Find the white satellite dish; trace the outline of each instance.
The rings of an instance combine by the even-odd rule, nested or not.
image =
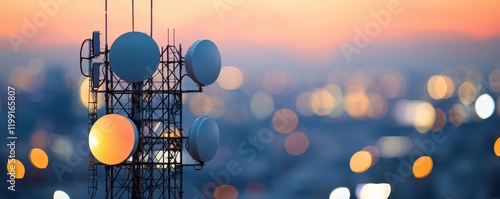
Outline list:
[[[130,82],[140,82],[145,80],[152,76],[157,69],[160,61],[160,51],[156,42],[151,37],[144,33],[138,32],[128,32],[118,37],[112,44],[109,54],[109,59],[110,65],[114,73],[123,80]]]
[[[189,77],[195,82],[204,86],[209,85],[215,82],[219,75],[221,68],[221,58],[220,53],[216,45],[212,41],[208,40],[198,40],[190,46],[186,55],[186,70]]]
[[[217,124],[214,120],[207,117],[198,117],[194,122],[189,134],[188,139],[188,151],[192,158],[199,162],[206,162],[211,160],[215,155],[217,151],[219,143],[219,129]]]

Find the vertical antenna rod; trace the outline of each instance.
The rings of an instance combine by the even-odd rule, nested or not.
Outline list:
[[[134,19],[135,21],[134,16],[134,0],[132,0],[132,31],[134,31]]]
[[[106,50],[105,54],[107,58],[108,42],[108,27],[107,22],[108,24],[107,10],[108,0],[105,0],[105,52]],[[104,60],[107,61],[107,60],[108,59]]]
[[[150,5],[151,5],[150,16],[150,36],[153,37],[153,0],[149,1],[151,2]]]

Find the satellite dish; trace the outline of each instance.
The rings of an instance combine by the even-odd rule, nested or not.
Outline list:
[[[188,151],[193,159],[199,162],[206,162],[211,160],[215,155],[217,151],[219,143],[219,129],[217,123],[213,119],[206,117],[198,117],[194,122],[189,134],[188,139],[189,146],[188,147]]]
[[[128,159],[131,155],[135,153],[138,143],[139,134],[136,125],[129,118],[116,114],[108,114],[98,119],[91,128],[89,135],[89,148],[94,157],[100,162],[107,165],[116,165]]]
[[[114,73],[123,80],[130,82],[141,82],[151,77],[157,69],[160,61],[160,52],[157,44],[151,37],[144,33],[138,32],[128,32],[118,37],[112,44],[109,54],[109,59],[110,65]]]
[[[209,85],[215,82],[219,75],[221,68],[221,58],[220,53],[216,45],[212,41],[208,40],[198,40],[190,46],[186,55],[186,70],[189,77],[195,82],[204,86]]]
[[[202,117],[199,117],[195,119],[191,128],[189,131],[188,140],[188,152],[193,151],[197,151],[197,146],[195,140],[196,142],[196,135],[195,128],[196,130],[198,126],[200,121],[202,120]],[[194,156],[190,154],[193,158],[194,160]]]

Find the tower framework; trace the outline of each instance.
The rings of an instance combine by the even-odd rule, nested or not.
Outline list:
[[[104,188],[105,199],[116,198],[146,198],[150,199],[163,198],[183,198],[183,166],[204,166],[200,164],[183,164],[183,148],[188,140],[182,125],[183,94],[194,92],[202,92],[202,86],[197,84],[197,89],[191,90],[184,90],[182,86],[183,78],[187,76],[183,71],[184,65],[184,59],[181,45],[172,44],[161,49],[161,59],[159,67],[155,71],[153,76],[142,82],[132,83],[122,80],[114,74],[109,64],[107,46],[104,52],[104,62],[99,65],[89,64],[89,99],[88,103],[89,113],[89,130],[98,117],[97,108],[98,94],[104,94],[105,114],[117,113],[126,116],[134,122],[139,132],[138,146],[134,154],[127,160],[117,165],[110,166],[99,163],[90,152],[88,161],[89,173],[88,194],[89,198],[100,198],[100,189]],[[100,69],[100,85],[95,85],[94,79],[99,77]],[[102,176],[105,180],[104,186],[98,183]],[[97,171],[104,167],[104,176]],[[101,67],[96,70],[92,67]]]

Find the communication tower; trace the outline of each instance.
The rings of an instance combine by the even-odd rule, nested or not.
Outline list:
[[[214,43],[208,40],[199,40],[190,46],[184,57],[182,45],[175,43],[175,29],[173,33],[171,44],[169,31],[167,45],[160,49],[152,37],[153,1],[151,0],[151,21],[150,35],[134,31],[134,1],[132,0],[132,31],[121,35],[108,48],[108,0],[105,0],[105,39],[103,52],[100,46],[100,31],[94,31],[91,38],[84,40],[80,53],[80,67],[82,74],[89,79],[88,112],[89,138],[88,171],[88,198],[146,198],[150,199],[165,198],[183,198],[183,167],[190,166],[201,169],[205,162],[212,159],[216,152],[219,140],[219,130],[217,124],[208,117],[197,118],[188,133],[183,127],[183,98],[185,94],[203,92],[203,87],[213,83],[218,77],[221,66],[220,54]],[[123,133],[109,141],[101,136],[110,136],[113,125],[121,126],[129,125],[134,127],[131,136],[133,143],[126,153],[127,158],[116,163],[105,160],[111,156],[115,157],[120,155],[98,153],[112,153],[106,143],[119,141]],[[117,124],[114,120],[107,120],[99,123],[107,128],[95,127],[104,116],[116,114],[129,119],[130,123],[125,122]],[[197,162],[194,164],[183,164],[183,149],[187,149],[188,154]],[[196,89],[183,89],[183,83],[187,77],[196,83]],[[98,115],[98,109],[99,95],[104,95],[104,114]],[[88,47],[88,56],[82,56],[86,43]],[[84,72],[84,62],[88,62],[87,73]],[[105,184],[98,183],[104,177]]]

